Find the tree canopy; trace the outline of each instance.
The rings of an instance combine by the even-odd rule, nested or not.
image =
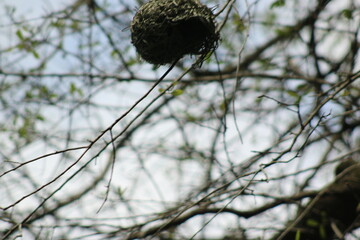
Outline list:
[[[358,52],[360,41],[360,3],[355,0],[318,0],[314,1],[284,0],[202,0],[206,11],[181,19],[180,10],[156,20],[167,26],[147,36],[155,42],[164,40],[160,36],[171,37],[172,43],[162,42],[161,55],[151,64],[142,59],[133,45],[135,40],[146,46],[142,35],[138,38],[132,37],[132,22],[136,13],[147,1],[139,0],[89,0],[67,1],[36,0],[23,3],[1,2],[0,33],[0,198],[0,236],[4,239],[176,239],[360,239],[360,213],[360,65]],[[169,64],[161,57],[179,47],[185,49]],[[219,42],[203,45],[201,41],[207,35]],[[174,5],[183,1],[171,0]]]

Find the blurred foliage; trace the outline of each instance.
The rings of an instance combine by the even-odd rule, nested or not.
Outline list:
[[[148,64],[140,58],[131,42],[130,26],[135,13],[145,1],[101,0],[58,1],[42,1],[32,6],[1,2],[0,47],[0,182],[0,234],[2,238],[50,239],[270,239],[289,231],[293,239],[303,239],[305,233],[287,226],[295,222],[312,199],[324,200],[322,193],[329,186],[335,186],[333,168],[347,157],[359,161],[360,139],[360,75],[359,54],[360,4],[354,0],[310,1],[286,0],[264,1],[201,1],[214,12],[221,39],[218,49],[201,59],[196,55],[186,56],[171,67]],[[331,238],[340,234],[329,227],[329,207],[323,215],[311,214],[297,222],[316,229],[316,237]],[[353,190],[349,197],[354,201],[345,227],[339,227],[341,235],[358,238],[359,221],[353,220],[355,199]],[[343,196],[334,195],[342,203]]]

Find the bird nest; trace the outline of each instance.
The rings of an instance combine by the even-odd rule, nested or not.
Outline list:
[[[204,57],[209,53],[215,50],[218,44],[219,36],[215,28],[215,19],[214,15],[210,9],[196,0],[152,0],[142,5],[134,17],[131,24],[132,42],[140,56],[149,63],[164,65],[162,64],[172,63],[187,54],[194,55],[201,55]]]

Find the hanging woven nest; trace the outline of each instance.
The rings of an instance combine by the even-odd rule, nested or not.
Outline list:
[[[164,65],[162,64],[172,63],[187,54],[204,56],[215,49],[218,45],[219,35],[215,30],[215,22],[213,13],[208,7],[195,0],[151,0],[142,6],[135,15],[131,24],[132,42],[140,56],[149,63]]]

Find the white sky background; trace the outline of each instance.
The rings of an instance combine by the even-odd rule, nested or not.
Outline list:
[[[31,0],[0,0],[0,6],[5,5],[9,5],[16,6],[16,16],[25,16],[26,19],[30,19],[45,15],[57,9],[67,6],[70,1],[56,0]],[[266,145],[271,137],[270,133],[265,125],[260,125],[254,132],[245,136],[244,144],[238,146],[238,149],[232,149],[233,156],[241,155],[241,159],[244,159],[252,154],[252,150],[262,150]],[[125,105],[128,105],[135,101],[146,89],[149,85],[144,84],[130,83],[125,88],[130,89],[133,94],[131,97],[121,96],[116,96],[111,93],[101,94],[97,97],[98,103],[103,103],[117,101],[121,98]],[[122,169],[117,169],[114,173],[115,184],[126,190],[127,185],[131,187],[133,183],[126,179],[118,176],[136,174],[136,167],[129,164]],[[150,161],[154,162],[149,167],[149,171],[155,171],[159,168],[168,169],[168,173],[174,171],[174,166],[172,162],[164,162],[164,159],[159,158],[155,158]],[[248,40],[249,46],[254,46],[265,40],[255,29]],[[99,119],[98,124],[104,126],[111,124],[118,115],[114,113],[106,115],[103,119]],[[244,113],[239,121],[241,126],[246,126],[249,121],[253,121],[253,117],[249,114],[249,117]],[[157,126],[149,132],[158,136],[162,134],[160,130],[166,128],[171,129],[172,125],[170,124],[163,128],[161,126]],[[142,195],[136,196],[140,198],[156,199],[157,197],[150,185],[150,189],[146,196]],[[196,176],[197,172],[196,168],[199,167],[196,163],[189,163],[189,167],[187,167],[193,171],[189,174]],[[44,167],[40,161],[39,164],[38,170],[43,174],[47,172],[47,167],[51,168],[51,163]],[[179,193],[176,189],[168,190],[169,194],[169,199],[175,198]],[[99,206],[95,204],[85,211],[90,215],[94,213]],[[158,182],[164,181],[168,181],[168,175],[163,176],[157,175],[156,177]],[[120,157],[125,155],[124,159],[130,161],[133,156],[126,155],[126,151],[120,152]],[[28,151],[29,156],[39,156],[38,152],[33,149]],[[146,136],[135,136],[134,138],[138,137],[141,141],[144,138],[151,138],[151,134],[147,134]],[[85,180],[81,174],[75,182],[78,184]],[[74,185],[70,184],[69,188],[65,188],[65,191],[74,191]],[[332,173],[327,172],[325,175],[327,180],[332,178]],[[197,137],[202,138],[200,129],[198,134],[194,134],[194,140]],[[277,119],[275,120],[269,119],[269,123],[276,124]],[[238,104],[247,104],[247,101],[251,101],[251,99],[244,99],[244,102]],[[144,69],[150,70],[151,66],[149,65],[145,65]],[[94,167],[95,171],[101,163],[98,162]],[[269,169],[270,175],[272,171],[277,172],[277,169]],[[159,72],[163,72],[166,67],[162,67]],[[230,131],[235,129],[235,126],[230,126]],[[321,151],[318,150],[316,154],[321,155]],[[8,24],[5,22],[1,22],[0,25]],[[256,139],[258,136],[262,136],[262,139]],[[214,90],[210,86],[207,90]],[[286,114],[284,114],[284,121],[286,121]],[[105,187],[101,191],[101,192],[105,192]],[[96,217],[102,217],[101,213]],[[129,91],[124,91],[124,93],[129,93]],[[0,20],[6,18],[0,17]],[[24,205],[28,204],[26,200]],[[12,31],[16,31],[15,27]],[[293,166],[295,170],[297,166]],[[144,71],[145,76],[147,71]],[[167,132],[163,131],[165,135]],[[317,158],[317,156],[313,156],[312,157]],[[56,161],[56,158],[52,159]],[[321,186],[323,183],[319,183]]]
[[[54,10],[58,10],[65,6],[68,6],[69,3],[75,2],[75,0],[30,0],[32,1],[24,0],[1,0],[0,2],[2,6],[14,6],[17,10],[19,16],[23,16],[28,19],[31,18],[42,16],[44,14],[52,12]]]

